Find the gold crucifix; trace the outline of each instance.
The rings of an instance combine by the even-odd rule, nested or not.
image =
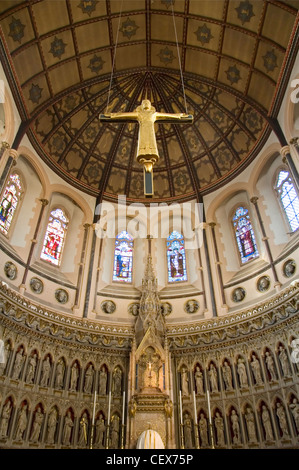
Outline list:
[[[136,158],[139,163],[143,164],[144,168],[144,193],[147,198],[153,195],[153,166],[159,159],[158,151],[155,133],[154,124],[157,121],[168,123],[178,122],[181,123],[193,123],[193,116],[188,114],[180,113],[159,113],[151,104],[150,100],[146,99],[132,112],[121,112],[102,114],[99,116],[100,122],[120,122],[124,121],[129,122],[134,122],[138,121],[139,125],[139,130],[137,152]]]

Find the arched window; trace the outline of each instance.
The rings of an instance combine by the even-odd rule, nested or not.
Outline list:
[[[184,238],[178,231],[173,231],[167,239],[167,254],[168,276],[168,282],[172,282],[187,281],[186,261],[185,252],[184,242]]]
[[[113,277],[113,281],[132,282],[133,253],[133,239],[126,231],[122,231],[122,232],[118,234],[115,241],[114,260]]]
[[[291,177],[288,170],[281,170],[278,175],[276,180],[275,189],[279,197],[280,202],[289,224],[291,231],[293,232],[297,230],[299,226],[299,200],[297,192],[295,188]]]
[[[41,259],[45,260],[57,266],[60,265],[62,253],[65,241],[68,224],[68,220],[64,212],[61,208],[57,208],[51,211],[45,235],[41,255]]]
[[[10,175],[8,181],[1,198],[0,207],[0,229],[6,236],[8,232],[11,225],[12,220],[20,200],[22,189],[21,181],[19,175],[15,173]]]
[[[235,233],[237,243],[241,259],[242,264],[243,264],[258,257],[259,255],[258,250],[256,244],[254,232],[252,226],[248,209],[240,205],[235,212],[233,216],[233,225]]]

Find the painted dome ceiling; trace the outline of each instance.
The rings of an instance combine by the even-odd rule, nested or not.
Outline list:
[[[136,160],[138,123],[100,123],[98,115],[104,112],[133,111],[147,95],[158,112],[186,112],[194,114],[193,124],[155,124],[157,142],[160,158],[154,169],[154,199],[167,201],[188,199],[199,193],[204,194],[229,181],[251,161],[264,144],[271,131],[270,123],[276,118],[298,47],[298,1],[164,0],[5,0],[0,3],[1,59],[23,123],[17,138],[26,133],[37,153],[51,168],[76,187],[95,196],[102,194],[108,199],[124,193],[130,200],[143,200],[143,168]]]

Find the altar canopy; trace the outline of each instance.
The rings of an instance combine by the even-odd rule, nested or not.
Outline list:
[[[163,443],[162,439],[158,432],[155,431],[151,429],[149,429],[141,433],[138,439],[136,448],[139,449],[164,449],[165,447]]]

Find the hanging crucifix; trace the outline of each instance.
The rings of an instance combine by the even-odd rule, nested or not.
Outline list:
[[[154,192],[153,187],[153,166],[159,159],[158,150],[156,140],[154,125],[156,121],[167,123],[179,122],[180,123],[188,123],[193,122],[193,116],[188,114],[180,113],[162,113],[156,112],[156,110],[148,99],[144,99],[134,112],[121,112],[102,114],[99,116],[100,122],[120,122],[124,121],[129,122],[134,122],[138,121],[139,125],[139,130],[137,152],[136,158],[138,162],[144,166],[144,193],[146,197],[152,197]]]

